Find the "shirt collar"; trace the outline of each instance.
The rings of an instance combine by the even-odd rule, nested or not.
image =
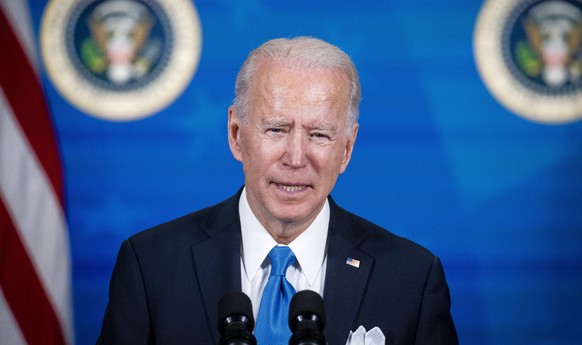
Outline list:
[[[321,270],[325,255],[326,242],[329,225],[330,211],[328,199],[326,199],[324,206],[310,226],[293,241],[288,245],[295,255],[299,264],[300,268],[310,285],[314,284],[317,277]],[[262,264],[269,252],[277,243],[259,221],[252,211],[246,197],[246,186],[242,192],[239,202],[239,209],[243,249],[241,253],[247,278],[251,281],[260,268]]]

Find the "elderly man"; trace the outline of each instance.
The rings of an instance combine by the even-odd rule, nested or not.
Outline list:
[[[329,196],[339,175],[344,172],[350,160],[358,131],[358,109],[361,96],[357,72],[349,57],[335,46],[314,38],[299,37],[294,39],[276,39],[265,43],[250,54],[237,76],[235,102],[228,110],[228,140],[233,156],[242,163],[246,184],[236,195],[219,204],[135,235],[123,243],[111,280],[110,296],[99,344],[216,344],[219,338],[216,326],[218,300],[229,291],[242,291],[250,297],[257,322],[255,333],[259,344],[287,344],[290,336],[286,318],[272,315],[285,315],[290,295],[299,290],[312,290],[323,296],[327,318],[325,334],[329,345],[344,345],[352,332],[359,328],[381,332],[387,344],[457,344],[457,336],[450,312],[449,293],[440,260],[428,251],[340,208]]]

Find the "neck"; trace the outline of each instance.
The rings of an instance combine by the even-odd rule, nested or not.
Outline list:
[[[270,225],[263,224],[269,233],[278,244],[282,244],[286,245],[290,244],[293,240],[303,233],[309,226],[311,222],[303,227],[303,225],[299,226],[293,223]]]
[[[282,220],[271,218],[271,219],[258,216],[254,211],[253,211],[261,224],[269,233],[278,244],[283,244],[288,245],[310,227],[320,213],[324,205],[323,204],[311,213],[309,217],[301,220]]]

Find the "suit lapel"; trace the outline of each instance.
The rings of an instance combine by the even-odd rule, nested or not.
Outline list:
[[[328,245],[326,277],[324,292],[324,298],[327,321],[325,332],[328,344],[345,344],[350,331],[353,327],[365,291],[369,276],[375,259],[356,247],[363,239],[365,235],[358,230],[350,227],[351,222],[344,219],[345,213],[330,200],[331,210],[330,228],[328,236]],[[359,267],[355,267],[346,263],[349,257],[359,261]]]
[[[200,242],[192,247],[192,252],[195,270],[210,329],[214,335],[214,343],[218,343],[219,336],[217,328],[217,307],[220,299],[226,292],[241,291],[240,256],[240,247],[241,243],[240,224],[238,217],[238,194],[223,204],[219,205],[202,225],[210,236],[207,240]]]

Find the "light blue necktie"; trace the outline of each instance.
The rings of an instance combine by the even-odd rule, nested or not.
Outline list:
[[[255,335],[258,345],[272,345],[288,344],[291,334],[288,324],[289,303],[292,297],[296,292],[292,285],[288,282],[285,276],[288,267],[293,264],[297,259],[289,247],[283,246],[276,246],[270,251],[268,255],[271,265],[271,272],[262,295],[255,331]]]

